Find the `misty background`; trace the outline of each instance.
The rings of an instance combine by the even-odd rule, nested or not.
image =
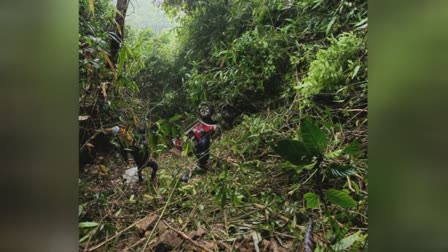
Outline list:
[[[169,29],[173,27],[171,20],[167,17],[161,7],[160,7],[152,0],[131,0],[127,11],[126,20],[126,25],[128,25],[134,29],[152,29],[155,34],[159,34],[165,29]],[[116,6],[117,0],[112,0],[111,3],[112,5]]]

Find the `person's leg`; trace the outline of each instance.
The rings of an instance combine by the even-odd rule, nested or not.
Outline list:
[[[201,169],[206,170],[207,170],[207,165],[209,157],[209,153],[208,152],[204,152],[199,156],[201,156],[199,160],[198,159],[198,164]]]
[[[196,146],[195,151],[194,153],[197,159],[197,166],[200,167],[201,167],[201,162],[202,154],[198,148]]]
[[[119,151],[121,156],[126,163],[128,164],[129,162],[129,158],[128,154],[129,155],[128,151],[121,147]]]
[[[151,182],[154,183],[156,182],[156,177],[158,168],[158,164],[155,160],[151,159],[148,164],[152,169],[151,178]]]
[[[130,154],[136,165],[138,170],[137,171],[139,183],[143,181],[142,172],[143,167],[143,163],[140,156],[139,155],[138,151],[134,150],[133,150],[128,154]]]

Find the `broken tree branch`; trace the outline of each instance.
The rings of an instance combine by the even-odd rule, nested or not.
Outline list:
[[[184,239],[190,242],[191,244],[200,249],[209,252],[213,252],[213,251],[199,244],[193,240],[191,238],[181,231],[177,230],[169,225],[165,220],[162,220],[165,225],[169,228],[175,232]]]

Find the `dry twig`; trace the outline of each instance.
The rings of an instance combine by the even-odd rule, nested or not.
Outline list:
[[[184,233],[181,231],[177,230],[169,225],[166,221],[163,220],[164,224],[169,228],[175,232],[179,235],[184,239],[190,242],[190,243],[196,247],[201,249],[202,250],[209,252],[214,252],[209,249],[199,244],[193,240]]]

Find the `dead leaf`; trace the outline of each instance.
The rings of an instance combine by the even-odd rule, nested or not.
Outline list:
[[[196,231],[194,231],[190,233],[189,237],[193,240],[199,239],[200,238],[206,234],[207,234],[207,230],[203,229],[204,228],[200,228]]]
[[[282,215],[279,214],[276,216],[286,222],[289,222],[290,221],[289,218],[286,217]]]
[[[211,250],[212,251],[217,251],[218,247],[216,243],[211,241],[203,241],[203,243],[204,247],[205,247]]]
[[[272,236],[271,239],[271,248],[273,252],[279,252],[279,246],[277,241]]]
[[[225,251],[232,251],[232,247],[228,244],[227,244],[223,241],[217,240],[218,245],[218,249],[225,249]],[[224,250],[220,250],[218,251],[222,251]]]
[[[167,230],[160,236],[159,241],[155,249],[157,251],[170,251],[174,248],[178,246],[182,241],[176,233],[177,232],[175,232],[171,230]]]
[[[260,209],[264,209],[266,207],[260,204],[255,203],[253,204],[256,208]]]
[[[96,165],[95,168],[99,174],[104,175],[105,175],[109,172],[109,168],[104,165],[100,164],[101,165]]]
[[[293,248],[293,241],[291,240],[285,240],[287,241],[283,241],[283,245],[282,243],[280,243],[279,252],[287,252],[292,250]]]
[[[114,76],[115,81],[117,79],[117,75],[114,65],[111,60],[109,56],[105,50],[101,49],[100,49],[102,54],[103,54],[104,57],[111,68],[113,72]]]
[[[181,151],[175,148],[173,148],[170,150],[170,154],[171,153],[177,156],[182,157],[182,155]]]
[[[228,233],[226,232],[224,224],[221,224],[220,223],[212,225],[210,229],[210,233],[214,236],[220,237],[221,239],[225,239],[225,237],[228,237]]]
[[[89,0],[89,9],[93,16],[95,14],[94,1],[95,0]]]
[[[106,99],[107,95],[107,88],[102,82],[101,87],[101,92],[104,98],[105,97]]]
[[[79,122],[80,121],[84,121],[90,118],[90,116],[88,115],[82,115],[78,117]]]
[[[161,234],[165,232],[165,231],[169,229],[168,228],[163,222],[159,222],[158,226],[157,227],[159,234]]]
[[[144,194],[143,197],[148,200],[151,200],[155,198],[151,195],[149,194]]]
[[[196,243],[210,250],[211,251],[218,251],[218,244],[212,241],[198,240]],[[187,251],[205,251],[203,250],[202,250],[192,244],[188,242],[189,243],[184,243],[184,249]]]
[[[147,217],[137,224],[136,223],[136,227],[140,230],[139,231],[143,233],[144,232],[154,223],[158,216],[159,215],[153,214],[152,214],[148,216]]]
[[[270,246],[270,241],[269,241],[265,239],[263,239],[262,242],[262,251],[268,251]]]

